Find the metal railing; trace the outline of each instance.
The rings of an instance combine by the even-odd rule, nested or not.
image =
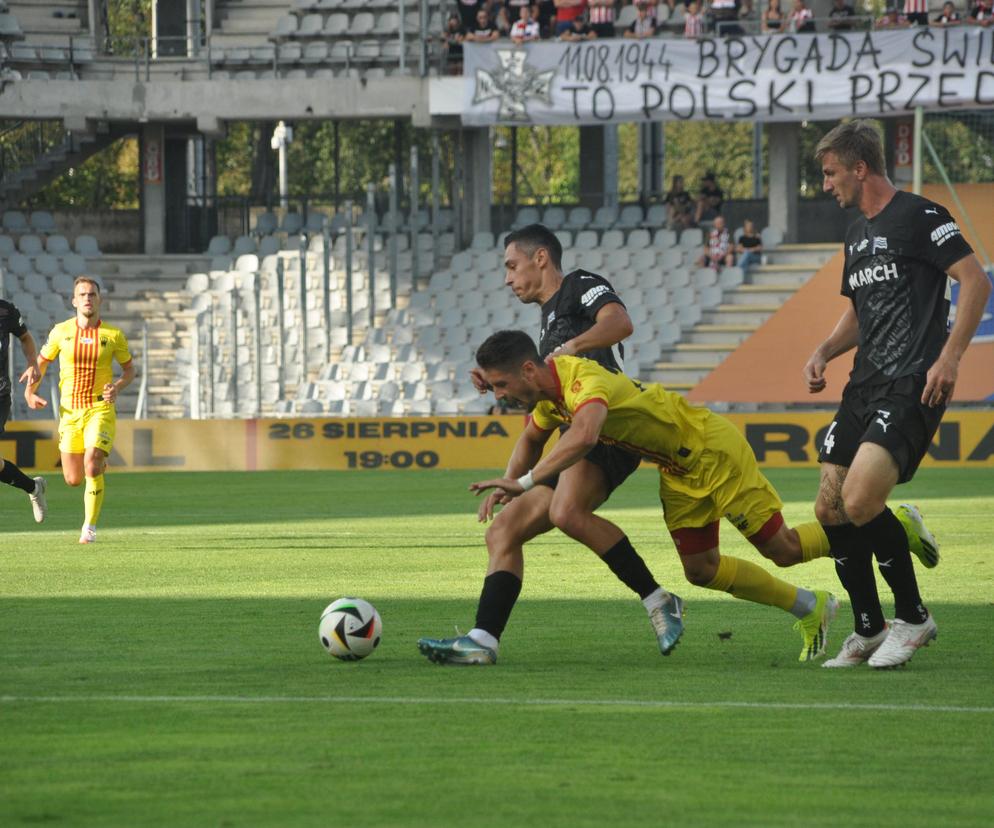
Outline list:
[[[0,184],[19,171],[35,163],[45,155],[55,149],[68,145],[71,152],[75,139],[73,133],[66,129],[62,121],[19,121],[9,125],[0,132]]]

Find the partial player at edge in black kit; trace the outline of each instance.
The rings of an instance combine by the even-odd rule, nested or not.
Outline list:
[[[36,345],[17,307],[8,301],[0,299],[0,436],[4,433],[6,424],[11,414],[11,380],[9,374],[9,348],[10,336],[16,336],[20,342],[28,366],[20,381],[36,381],[35,363],[37,355]],[[14,463],[0,456],[0,481],[25,492],[29,496],[36,522],[42,522],[46,516],[45,481],[43,477],[30,478]]]
[[[857,346],[854,366],[837,414],[827,433],[820,453],[821,479],[815,511],[830,541],[838,575],[851,599],[855,630],[825,667],[853,667],[865,663],[878,668],[899,667],[937,636],[937,625],[921,598],[910,554],[909,534],[885,503],[894,485],[910,480],[925,454],[955,387],[959,362],[977,328],[990,291],[990,282],[948,211],[936,202],[896,190],[886,176],[880,135],[868,121],[853,120],[839,125],[826,134],[815,151],[824,175],[824,190],[834,195],[841,207],[857,207],[862,214],[846,234],[842,292],[851,302],[828,338],[816,349],[803,370],[810,392],[817,393],[825,389],[826,363]],[[895,621],[886,625],[871,564],[874,558],[895,599]],[[913,506],[901,505],[902,514],[929,539],[933,556],[920,556],[928,567],[938,561],[937,547]],[[949,297],[947,276],[960,282],[960,293],[955,324],[948,330]]]

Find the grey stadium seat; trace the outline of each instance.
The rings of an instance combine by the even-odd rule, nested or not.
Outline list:
[[[72,251],[67,238],[57,234],[52,234],[46,240],[46,251],[50,254],[57,256],[62,256]]]
[[[586,229],[592,219],[591,210],[587,207],[579,206],[571,209],[567,220],[563,225],[565,228],[576,231]]]
[[[350,35],[354,37],[366,35],[372,33],[375,25],[375,18],[371,12],[358,12],[351,20],[349,30]]]
[[[31,213],[30,222],[31,228],[36,232],[46,234],[54,233],[57,229],[54,218],[50,212],[46,211],[35,211]]]
[[[329,15],[324,25],[323,31],[326,36],[333,37],[340,37],[347,33],[349,26],[349,15],[342,13],[336,13]]]
[[[75,251],[80,255],[94,257],[102,255],[96,239],[90,235],[81,235],[77,237],[75,244]]]
[[[548,228],[554,231],[564,227],[566,219],[566,214],[564,208],[557,206],[550,206],[545,209],[542,223]]]
[[[298,17],[291,15],[283,15],[278,19],[276,27],[271,33],[272,38],[277,39],[282,39],[292,37],[297,31],[299,26]]]
[[[2,222],[4,228],[12,233],[24,233],[29,231],[29,226],[26,218],[23,212],[12,210],[4,211]]]

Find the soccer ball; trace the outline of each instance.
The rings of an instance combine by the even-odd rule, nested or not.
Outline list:
[[[380,642],[382,626],[380,616],[374,607],[366,601],[356,598],[341,598],[331,603],[322,613],[319,625],[319,638],[326,650],[338,659],[350,661],[358,660],[370,655]]]

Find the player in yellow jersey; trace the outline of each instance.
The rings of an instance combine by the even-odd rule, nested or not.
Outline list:
[[[116,422],[115,401],[120,392],[134,380],[135,369],[125,336],[119,329],[104,324],[100,318],[101,295],[97,282],[83,275],[75,279],[72,303],[77,316],[53,327],[37,361],[39,381],[28,385],[25,394],[30,409],[44,408],[47,402],[35,392],[51,361],[60,358],[60,405],[59,444],[64,480],[71,486],[78,486],[85,481],[84,506],[85,515],[79,543],[93,543],[96,538],[96,525],[104,498],[104,469],[115,438]],[[113,375],[113,360],[118,362],[123,371],[115,382]]]
[[[577,462],[599,442],[621,446],[658,465],[660,473],[660,495],[666,524],[679,552],[686,578],[693,584],[730,593],[737,598],[779,607],[795,616],[804,641],[801,662],[824,655],[828,627],[839,605],[829,592],[804,590],[778,578],[748,561],[719,554],[718,521],[724,516],[765,556],[774,560],[809,560],[827,553],[827,541],[816,522],[789,529],[781,516],[782,503],[772,485],[764,477],[746,440],[730,422],[704,407],[691,406],[683,397],[656,384],[644,385],[620,373],[612,373],[591,360],[568,356],[553,356],[543,362],[529,336],[521,331],[501,331],[489,337],[477,351],[477,363],[498,399],[516,400],[534,409],[512,455],[507,473],[522,472],[518,479],[507,477],[474,483],[469,487],[477,493],[498,488],[513,498]],[[541,456],[546,441],[563,423],[570,426],[546,457]]]

